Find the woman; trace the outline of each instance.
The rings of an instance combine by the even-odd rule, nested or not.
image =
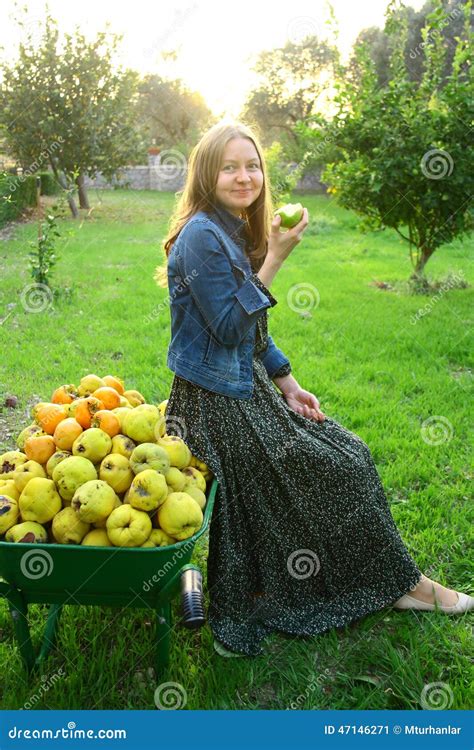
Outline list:
[[[444,587],[423,575],[407,551],[395,525],[369,448],[359,437],[322,413],[317,397],[300,386],[284,353],[277,347],[267,329],[267,309],[278,303],[270,291],[273,279],[302,237],[309,221],[306,208],[298,225],[286,232],[280,230],[280,217],[274,218],[262,149],[255,134],[242,123],[221,123],[209,129],[191,153],[187,179],[165,245],[171,316],[171,340],[166,363],[175,374],[167,407],[168,433],[182,436],[196,457],[207,464],[219,482],[210,528],[208,568],[209,619],[218,652],[227,655],[262,654],[261,640],[274,630],[296,635],[313,635],[338,627],[388,606],[459,613],[474,607],[474,598]]]

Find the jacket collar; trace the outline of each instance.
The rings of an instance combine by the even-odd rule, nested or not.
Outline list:
[[[210,213],[211,218],[228,234],[235,243],[245,250],[248,241],[247,224],[246,220],[236,216],[229,211],[220,203],[216,203],[213,210]]]

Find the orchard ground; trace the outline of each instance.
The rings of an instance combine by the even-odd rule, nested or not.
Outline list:
[[[427,296],[410,296],[404,283],[410,274],[407,247],[393,231],[362,235],[356,231],[357,218],[324,196],[293,196],[309,208],[311,227],[276,277],[271,289],[279,302],[269,315],[270,333],[289,358],[299,383],[319,397],[322,411],[362,437],[371,448],[398,526],[409,551],[426,574],[448,586],[472,593],[474,588],[469,556],[468,482],[470,478],[468,443],[469,418],[468,401],[471,384],[469,316],[473,290],[449,288]],[[170,330],[167,290],[157,287],[151,276],[162,257],[160,248],[174,200],[173,194],[119,191],[90,192],[93,209],[76,222],[68,218],[60,221],[59,259],[53,278],[54,285],[76,289],[70,303],[63,299],[36,313],[29,297],[28,241],[38,233],[35,221],[18,224],[0,243],[2,346],[0,404],[8,394],[18,396],[17,408],[0,407],[0,452],[14,448],[17,432],[32,420],[27,416],[33,402],[48,400],[55,386],[77,382],[85,373],[117,374],[154,404],[168,397],[172,376],[165,363]],[[385,609],[348,626],[311,638],[291,638],[277,633],[267,640],[267,656],[226,660],[214,653],[208,625],[195,633],[176,626],[172,634],[169,680],[184,686],[187,697],[184,709],[420,709],[432,683],[442,683],[446,708],[467,709],[474,702],[468,668],[471,648],[471,614],[451,618],[446,615]],[[61,620],[57,648],[33,681],[26,682],[6,603],[0,606],[0,668],[3,674],[1,706],[5,709],[32,708],[155,709],[154,694],[158,683],[153,674],[153,618],[144,610],[66,606]],[[428,275],[441,279],[451,273],[472,283],[469,255],[473,243],[468,240],[440,248],[427,266]],[[36,644],[41,639],[47,606],[33,605],[31,623]],[[196,545],[193,558],[205,574],[209,532]],[[175,600],[174,615],[179,616],[179,600]],[[387,282],[384,290],[373,282]]]

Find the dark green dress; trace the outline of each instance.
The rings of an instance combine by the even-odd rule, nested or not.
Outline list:
[[[256,354],[266,348],[266,311],[258,323],[253,364],[254,393],[250,399],[239,399],[212,392],[175,374],[168,403],[169,434],[180,434],[181,425],[187,426],[185,440],[194,455],[209,466],[219,483],[210,526],[207,582],[210,601],[208,620],[215,637],[229,649],[250,655],[263,654],[262,639],[274,631],[297,635],[315,635],[334,627],[340,627],[393,603],[418,582],[422,574],[404,545],[395,524],[369,447],[356,435],[329,417],[320,424],[293,411],[273,384]]]

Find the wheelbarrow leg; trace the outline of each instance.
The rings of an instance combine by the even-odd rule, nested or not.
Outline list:
[[[156,612],[156,659],[155,666],[156,676],[162,676],[167,670],[169,663],[170,635],[171,627],[171,604],[168,602],[157,607]]]
[[[39,666],[43,660],[47,657],[49,653],[54,646],[57,632],[57,628],[62,610],[62,604],[51,604],[49,611],[48,618],[46,623],[44,636],[40,652],[36,660],[36,666]]]
[[[0,594],[7,598],[12,619],[16,638],[22,659],[28,674],[30,676],[47,656],[54,645],[57,627],[62,608],[62,604],[51,604],[45,628],[45,632],[39,655],[36,657],[34,648],[32,643],[28,618],[28,606],[21,591],[0,581]]]
[[[28,620],[28,606],[20,590],[10,586],[2,582],[0,589],[0,593],[7,598],[13,622],[15,634],[22,659],[26,668],[28,675],[32,673],[35,667],[35,654],[31,639],[30,630]]]

